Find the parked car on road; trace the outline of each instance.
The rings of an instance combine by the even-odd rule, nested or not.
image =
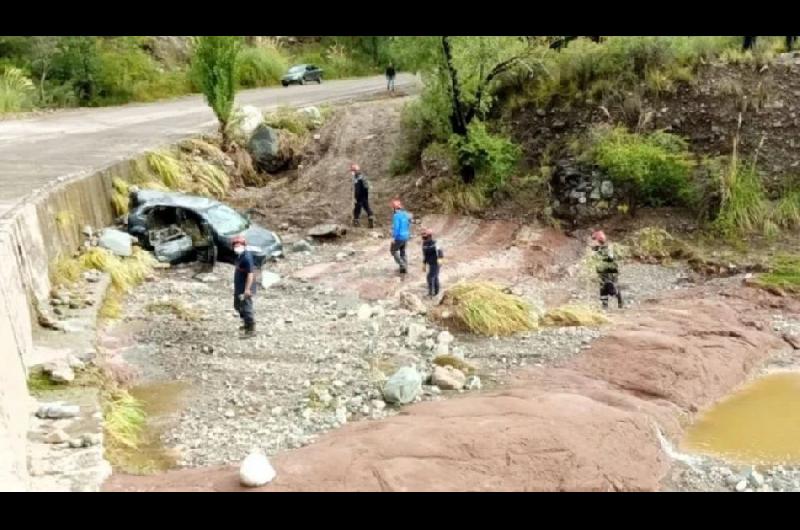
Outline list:
[[[282,78],[281,81],[282,85],[286,87],[291,84],[298,84],[303,85],[307,82],[315,81],[319,84],[321,84],[323,70],[313,65],[305,64],[292,66]]]
[[[259,267],[267,260],[279,257],[283,254],[282,242],[277,234],[253,223],[248,218],[225,204],[210,198],[179,193],[150,190],[140,190],[131,194],[128,221],[128,232],[138,238],[144,248],[155,251],[157,259],[174,263],[195,260],[200,248],[209,247],[208,242],[213,240],[217,260],[231,263],[235,261],[231,240],[234,236],[243,235],[247,241],[249,249]],[[159,254],[159,246],[163,242],[163,251]]]

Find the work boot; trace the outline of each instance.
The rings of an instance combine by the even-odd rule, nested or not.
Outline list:
[[[371,216],[369,219],[368,217],[368,227],[371,229],[375,228],[374,227],[374,220]]]
[[[254,324],[245,325],[244,328],[243,337],[241,338],[245,338],[245,339],[254,337],[256,335],[255,324],[253,323]]]
[[[358,227],[360,226],[360,222],[359,219],[353,219],[352,225],[354,226],[352,227]]]
[[[617,296],[618,304],[618,308],[621,309],[623,308],[623,300],[621,294],[618,294]]]

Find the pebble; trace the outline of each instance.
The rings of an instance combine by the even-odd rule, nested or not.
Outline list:
[[[245,458],[240,467],[239,472],[239,476],[241,484],[247,487],[259,487],[265,485],[270,482],[275,478],[276,474],[266,455],[261,452],[252,452]]]
[[[45,442],[51,444],[58,444],[68,442],[71,438],[61,429],[56,429],[50,433],[45,436]]]

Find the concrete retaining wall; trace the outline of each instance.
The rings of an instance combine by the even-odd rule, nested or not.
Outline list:
[[[32,327],[38,325],[33,308],[37,300],[47,304],[51,287],[48,272],[50,262],[60,255],[70,255],[79,248],[84,238],[81,233],[83,226],[101,227],[109,225],[113,220],[111,198],[113,177],[127,178],[133,169],[133,161],[124,161],[95,174],[75,177],[45,190],[0,218],[0,491],[23,491],[29,489],[29,478],[27,466],[27,436],[31,411],[33,404],[26,387],[27,360],[33,352]]]

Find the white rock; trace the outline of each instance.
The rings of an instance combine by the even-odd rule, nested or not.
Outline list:
[[[107,228],[102,231],[98,243],[99,246],[106,249],[119,256],[126,257],[130,257],[132,254],[132,246],[134,238],[131,235],[116,229],[111,228]]]
[[[479,377],[474,375],[468,377],[465,383],[464,388],[467,390],[481,390],[481,381]]]
[[[71,354],[68,358],[68,363],[70,368],[74,370],[81,370],[85,368],[85,363],[75,356]]]
[[[313,250],[312,245],[308,241],[304,240],[301,240],[294,242],[291,248],[293,252],[309,252]]]
[[[256,129],[263,122],[264,117],[261,111],[256,107],[247,105],[236,109],[233,114],[231,122],[231,133],[232,137],[241,143],[246,144],[249,140]]]
[[[368,304],[363,304],[358,308],[357,316],[358,320],[362,321],[366,321],[370,319],[373,313],[372,307]]]
[[[337,421],[341,424],[346,424],[347,422],[347,409],[344,407],[338,407],[335,412],[336,417]]]
[[[406,341],[407,345],[414,347],[419,345],[420,341],[424,336],[426,332],[426,328],[422,325],[416,323],[412,323],[408,325]]]
[[[385,401],[375,399],[371,401],[372,408],[375,410],[381,411],[385,409],[386,405]]]
[[[224,412],[224,416],[227,418],[234,418],[235,416],[235,412],[231,409],[229,409]]]
[[[76,405],[65,405],[58,403],[47,403],[40,406],[36,414],[40,418],[58,419],[74,417],[78,416],[80,412],[80,407]]]
[[[747,490],[747,481],[745,480],[741,480],[736,484],[735,489],[737,492],[741,492],[745,491],[746,488]]]
[[[423,302],[417,296],[410,292],[406,291],[400,293],[400,302],[403,307],[413,313],[422,314],[427,313],[427,309]]]
[[[51,444],[56,444],[68,442],[71,438],[61,429],[57,429],[45,436],[45,442]]]
[[[240,467],[239,474],[241,484],[247,487],[259,487],[265,485],[273,480],[276,476],[276,472],[270,463],[266,455],[260,452],[253,452],[245,458]]]

